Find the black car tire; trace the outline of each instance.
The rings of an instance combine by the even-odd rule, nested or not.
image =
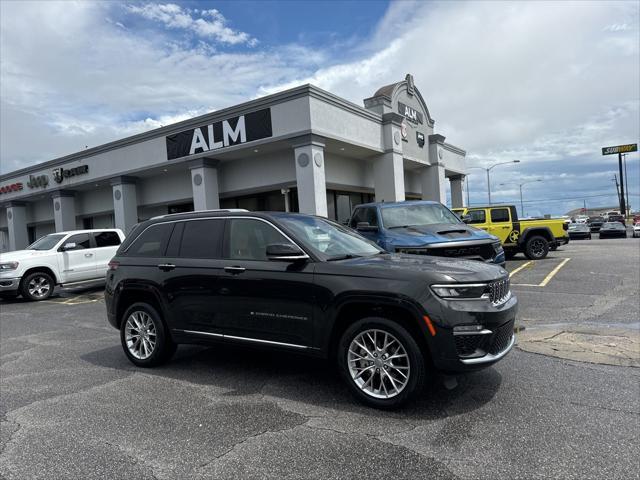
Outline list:
[[[32,301],[40,301],[48,299],[53,293],[55,286],[55,282],[51,276],[45,272],[37,271],[32,273],[31,273],[22,279],[19,290],[24,299]]]
[[[547,255],[549,251],[549,243],[546,238],[539,235],[533,235],[526,240],[524,252],[528,259],[533,260],[537,260],[544,259]]]
[[[348,327],[340,339],[337,351],[337,363],[340,373],[353,395],[361,402],[372,407],[382,409],[394,409],[401,406],[423,390],[426,380],[426,366],[422,351],[413,337],[403,326],[386,318],[374,317],[368,317],[357,321]],[[393,337],[405,351],[409,369],[402,370],[408,372],[408,378],[403,388],[391,398],[377,398],[366,392],[356,384],[356,380],[351,373],[349,356],[350,352],[356,353],[349,349],[352,344],[361,334],[365,335],[370,331],[376,331],[378,335],[389,335],[378,340],[378,344],[382,343],[385,339]],[[376,374],[379,385],[387,384],[392,385],[386,378],[391,376],[379,367],[373,375],[372,385],[376,383]],[[380,355],[377,361],[382,362],[382,349],[375,353]],[[387,371],[396,374],[392,365]],[[388,359],[390,364],[397,360]],[[379,386],[380,395],[383,387]],[[373,344],[369,342],[370,351]],[[395,376],[396,380],[403,377]],[[380,377],[385,379],[380,383]],[[396,356],[395,352],[390,356]],[[406,369],[406,365],[400,368]]]
[[[122,318],[120,332],[121,343],[124,351],[128,359],[136,366],[145,368],[158,366],[170,359],[176,351],[177,347],[168,334],[161,316],[150,304],[139,302],[131,305],[125,312]],[[136,336],[133,332],[140,332],[134,328],[129,328],[128,325],[132,326],[136,324],[136,320],[141,324],[149,325],[154,334],[146,334],[146,338],[151,338],[156,337],[150,354],[146,355],[147,351],[139,350],[140,355],[136,355],[135,341],[131,347],[127,343]],[[131,324],[127,323],[132,316],[134,317]],[[137,344],[145,344],[141,339]],[[131,334],[130,338],[127,337]]]

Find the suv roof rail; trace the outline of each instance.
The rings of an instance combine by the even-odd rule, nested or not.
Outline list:
[[[216,209],[202,210],[187,212],[183,212],[168,214],[152,217],[151,220],[159,219],[164,218],[171,216],[184,215],[200,213],[221,212],[232,213],[247,212],[249,210],[236,208],[237,209]]]

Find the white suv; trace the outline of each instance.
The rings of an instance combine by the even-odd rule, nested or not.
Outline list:
[[[25,299],[37,301],[46,299],[52,294],[56,284],[65,286],[104,279],[107,271],[108,265],[124,238],[123,232],[118,229],[101,229],[97,230],[81,230],[55,233],[42,237],[24,250],[9,252],[0,254],[0,296],[5,297],[21,294]]]

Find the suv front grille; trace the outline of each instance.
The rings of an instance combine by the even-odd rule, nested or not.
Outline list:
[[[510,282],[508,276],[507,278],[493,282],[489,284],[489,298],[493,305],[499,305],[504,303],[511,297],[510,290]]]
[[[511,320],[506,324],[498,328],[495,332],[490,346],[488,350],[489,353],[495,355],[503,351],[509,344],[514,333],[514,320]]]

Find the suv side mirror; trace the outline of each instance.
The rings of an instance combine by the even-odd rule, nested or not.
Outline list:
[[[472,217],[469,215],[465,215],[461,217],[462,222],[463,222],[467,224],[471,222],[472,221]]]
[[[284,243],[282,244],[269,244],[266,248],[266,255],[269,260],[278,261],[292,261],[307,260],[309,257],[303,251],[293,244]]]
[[[379,230],[377,226],[372,226],[367,222],[358,222],[356,228],[357,231],[368,232],[375,232]]]
[[[62,248],[62,251],[72,250],[76,248],[77,246],[77,244],[73,242],[69,242],[65,244],[64,244]]]

